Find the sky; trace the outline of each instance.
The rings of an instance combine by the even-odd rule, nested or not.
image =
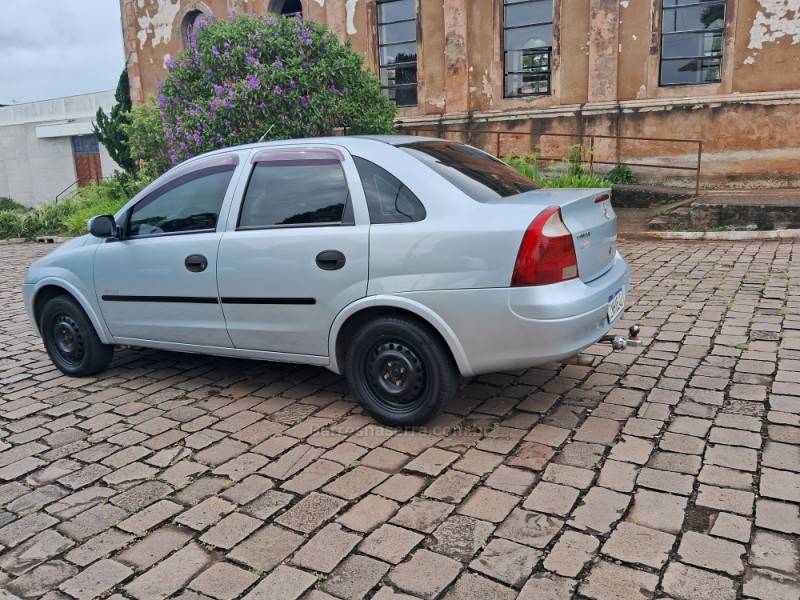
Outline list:
[[[21,103],[106,90],[115,89],[124,64],[124,59],[119,0],[0,0],[0,104]]]

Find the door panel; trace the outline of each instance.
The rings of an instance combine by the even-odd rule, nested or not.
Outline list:
[[[124,240],[100,244],[95,257],[95,287],[103,315],[114,338],[129,338],[212,346],[231,347],[218,297],[216,275],[216,257],[221,233],[211,232]],[[207,267],[201,271],[192,271],[187,268],[186,259],[193,255],[201,255],[207,259]]]
[[[220,245],[218,277],[223,310],[232,342],[236,348],[326,356],[328,352],[328,335],[335,316],[347,305],[366,294],[368,257],[368,225],[272,229],[226,232]],[[316,264],[317,255],[327,250],[337,250],[346,256],[344,266],[335,270],[326,270]]]
[[[229,230],[222,236],[218,261],[218,281],[223,310],[232,342],[236,348],[308,355],[327,356],[330,327],[337,314],[346,306],[367,294],[369,226],[357,172],[350,157],[340,148],[287,146],[261,150],[253,155],[250,177],[239,209],[229,217]]]

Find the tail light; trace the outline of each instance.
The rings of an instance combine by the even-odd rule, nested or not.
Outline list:
[[[576,278],[578,274],[577,260],[572,236],[562,219],[559,207],[554,206],[546,209],[536,217],[526,230],[518,252],[511,283],[514,287],[552,284]]]

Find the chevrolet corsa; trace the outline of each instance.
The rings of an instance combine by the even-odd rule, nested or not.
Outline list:
[[[375,418],[390,425],[416,425],[431,419],[456,393],[460,377],[526,367],[570,357],[604,336],[624,310],[629,270],[616,248],[616,219],[607,189],[544,189],[489,154],[469,146],[432,138],[390,136],[321,138],[264,143],[226,149],[193,158],[167,172],[130,200],[117,214],[94,217],[89,224],[90,234],[67,242],[31,266],[23,286],[25,305],[53,363],[65,374],[84,377],[109,367],[115,345],[319,365],[345,375],[354,395]]]

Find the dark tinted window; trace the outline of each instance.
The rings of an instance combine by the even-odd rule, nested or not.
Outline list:
[[[152,235],[170,233],[215,230],[221,206],[235,166],[220,166],[200,170],[177,178],[152,193],[133,207],[128,220],[127,236]]]
[[[551,55],[553,43],[553,0],[504,0],[504,96],[509,97],[544,94],[550,94],[551,62]]]
[[[417,44],[416,31],[417,25],[415,0],[378,0],[377,9],[379,69],[382,89],[397,106],[412,106],[417,104]]]
[[[411,222],[424,220],[426,214],[424,207],[415,195],[398,179],[381,167],[369,161],[359,157],[354,157],[354,161],[360,176],[366,197],[371,221],[373,224]]]
[[[239,227],[246,228],[320,224],[337,224],[343,221],[349,193],[344,173],[338,160],[324,160],[282,161],[259,163],[255,166],[246,192],[239,220]]]
[[[662,13],[662,37],[660,83],[664,85],[713,83],[721,81],[721,72],[725,15],[725,0],[663,0]]]
[[[541,188],[538,184],[521,174],[503,162],[482,151],[467,145],[444,141],[430,141],[405,144],[398,146],[430,167],[476,201],[486,202]]]

